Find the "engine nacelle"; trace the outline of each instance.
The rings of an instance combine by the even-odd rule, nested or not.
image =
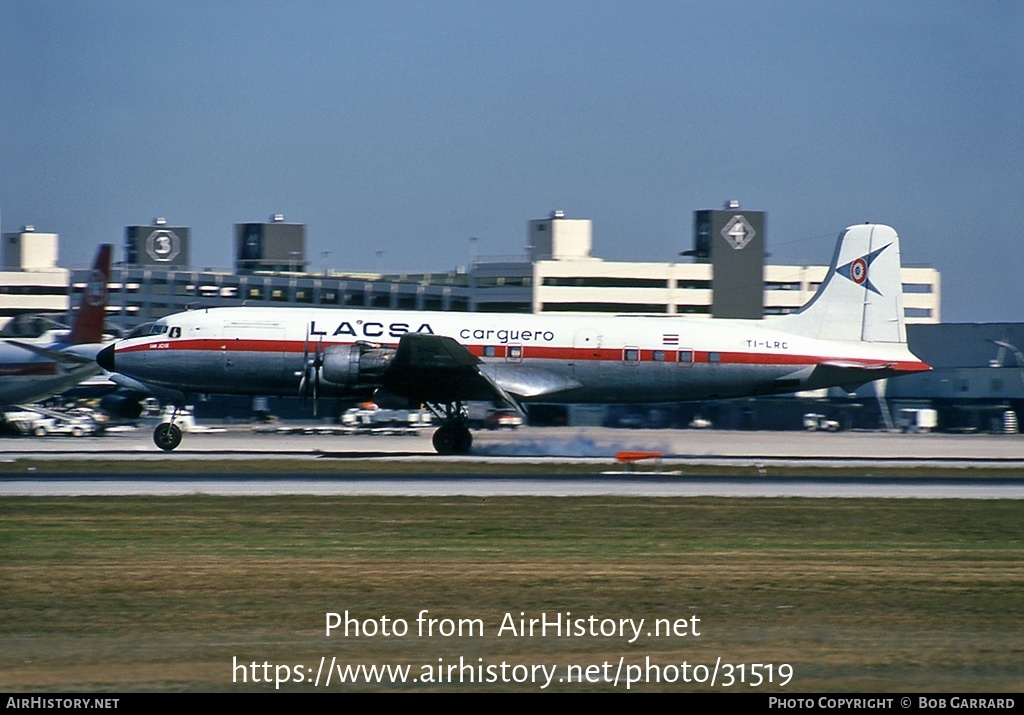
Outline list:
[[[143,402],[147,396],[142,393],[127,392],[119,390],[100,398],[99,407],[104,413],[117,418],[133,420],[139,418],[144,410]]]
[[[321,376],[324,380],[335,385],[347,387],[370,387],[380,385],[383,374],[394,357],[396,350],[392,348],[385,348],[361,344],[328,346],[324,351]]]

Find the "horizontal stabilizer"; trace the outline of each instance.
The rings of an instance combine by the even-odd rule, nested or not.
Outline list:
[[[826,367],[844,370],[883,370],[895,367],[896,363],[868,363],[845,360],[843,361],[832,360],[819,363],[821,366]]]

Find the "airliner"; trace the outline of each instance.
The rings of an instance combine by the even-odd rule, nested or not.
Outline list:
[[[796,313],[763,320],[697,319],[674,316],[456,313],[350,308],[227,307],[178,313],[158,320],[147,335],[111,344],[96,359],[124,387],[157,395],[181,406],[186,392],[272,396],[300,394],[317,401],[322,397],[369,399],[389,407],[426,405],[442,422],[433,436],[434,449],[443,454],[469,453],[472,444],[464,403],[486,399],[520,410],[528,403],[656,403],[776,394],[834,386],[853,388],[873,380],[931,369],[908,350],[904,320],[898,234],[889,226],[863,223],[841,232],[827,277],[809,303]],[[173,419],[156,427],[153,441],[165,451],[176,448],[182,437]]]
[[[13,405],[37,402],[61,393],[101,371],[96,362],[97,353],[103,348],[103,334],[112,248],[110,244],[102,244],[97,251],[88,283],[81,296],[80,303],[70,330],[52,330],[35,339],[7,339],[0,341],[0,405]]]

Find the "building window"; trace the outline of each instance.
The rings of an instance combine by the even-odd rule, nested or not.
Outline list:
[[[575,287],[608,288],[618,287],[627,288],[668,288],[668,279],[627,278],[619,277],[579,277],[565,276],[561,277],[549,276],[542,278],[542,285],[556,287]]]
[[[605,303],[601,302],[573,302],[571,303],[542,303],[542,312],[583,312],[642,313],[663,314],[668,312],[668,307],[664,304]]]
[[[902,291],[906,294],[929,294],[933,292],[933,287],[931,284],[903,283],[902,286]]]

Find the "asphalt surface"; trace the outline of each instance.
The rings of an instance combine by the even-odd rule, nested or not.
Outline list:
[[[681,460],[690,463],[715,463],[719,460],[786,460],[796,463],[846,463],[892,461],[897,462],[1024,465],[1024,435],[998,435],[898,434],[879,432],[760,432],[703,430],[629,430],[602,428],[522,428],[513,430],[475,432],[472,454],[462,457],[436,456],[431,444],[431,432],[424,430],[415,435],[357,434],[279,434],[257,431],[245,425],[186,433],[179,449],[165,453],[154,446],[149,427],[99,437],[0,437],[0,459],[20,457],[49,458],[180,459],[187,455],[222,458],[284,458],[333,456],[339,458],[429,458],[435,461],[489,461],[505,459],[540,461],[608,460],[621,451],[648,451],[661,453],[666,461]],[[310,432],[323,426],[307,425]]]
[[[329,494],[498,496],[503,495],[577,496],[581,495],[944,498],[1024,498],[1024,481],[1016,478],[978,479],[970,473],[976,468],[1024,469],[1024,435],[910,435],[867,432],[829,433],[672,430],[616,430],[601,428],[524,428],[514,431],[476,432],[473,454],[461,457],[440,457],[433,452],[428,431],[413,435],[348,435],[255,433],[251,427],[239,426],[187,434],[179,450],[167,454],[153,446],[149,428],[97,437],[0,438],[0,460],[16,465],[15,460],[128,460],[138,467],[131,474],[101,476],[65,472],[38,476],[29,471],[0,476],[0,495],[225,494]],[[375,474],[357,474],[344,465],[358,459],[383,463],[424,462],[432,465],[454,463],[471,474]],[[592,473],[580,476],[493,474],[495,465],[559,465],[568,463],[591,466]],[[876,466],[915,468],[914,478],[839,478],[826,476],[829,467]],[[235,476],[212,473],[202,465],[212,459],[259,459],[267,464],[258,474]],[[759,477],[684,477],[677,472],[695,464],[755,468]],[[338,472],[326,475],[288,474],[281,460],[327,460],[338,463]],[[822,468],[822,477],[787,478],[771,475],[774,468],[794,465]],[[616,460],[616,454],[626,451],[654,452],[663,456],[629,465]],[[930,477],[927,467],[964,469],[963,477]],[[156,464],[180,466],[172,475],[151,470]]]

